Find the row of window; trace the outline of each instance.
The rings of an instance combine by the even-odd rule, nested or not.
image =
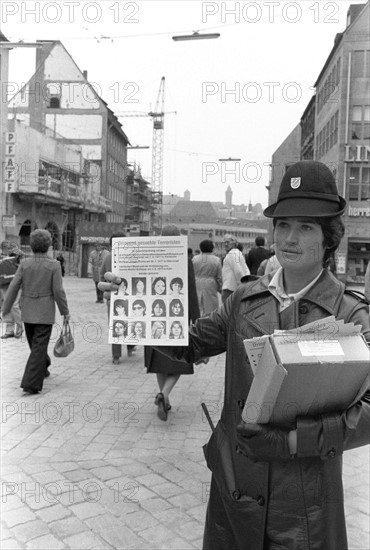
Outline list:
[[[126,145],[124,142],[123,138],[113,129],[112,128],[109,132],[109,143],[118,151],[124,154]]]
[[[60,166],[51,164],[45,161],[39,162],[39,177],[51,178],[73,184],[78,185],[80,176],[78,173],[65,169]]]
[[[238,231],[220,230],[216,230],[215,233],[216,236],[222,237],[226,234],[229,234],[234,236],[238,238],[254,238],[259,234],[254,231],[255,232]]]
[[[108,161],[108,167],[110,171],[123,180],[125,179],[125,168],[114,159],[113,157],[109,156]]]
[[[107,222],[110,223],[123,223],[124,221],[124,216],[113,213],[107,213]]]
[[[355,105],[352,109],[352,121],[351,136],[353,140],[365,140],[370,139],[370,105]]]
[[[108,188],[108,199],[117,202],[121,204],[124,204],[124,192],[121,190],[109,185]]]
[[[363,165],[357,166],[349,166],[349,177],[348,186],[349,200],[360,201],[368,201],[370,198],[370,167]]]
[[[340,80],[341,58],[338,58],[337,63],[333,67],[331,72],[326,79],[323,84],[318,90],[317,95],[317,112],[318,114],[329,99],[339,84]]]
[[[319,133],[316,137],[316,158],[319,159],[329,151],[338,141],[338,131],[339,111],[336,111],[335,113],[324,127]]]

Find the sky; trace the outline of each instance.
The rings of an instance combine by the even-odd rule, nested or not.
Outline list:
[[[192,200],[207,200],[225,202],[225,192],[228,186],[233,190],[233,204],[260,203],[267,207],[269,176],[268,165],[274,152],[298,123],[314,91],[314,84],[333,46],[335,35],[345,29],[347,11],[350,4],[363,3],[357,0],[313,1],[204,2],[197,0],[160,1],[156,0],[128,2],[120,0],[80,1],[75,0],[1,1],[1,31],[12,41],[60,40],[71,55],[79,68],[88,72],[88,79],[118,118],[132,145],[150,148],[128,151],[128,162],[140,164],[143,176],[151,181],[153,122],[146,114],[155,109],[161,80],[165,76],[163,193],[183,196],[185,189],[190,191]],[[18,48],[11,51],[9,80],[17,90],[32,76],[35,66],[35,49]],[[175,42],[171,36],[194,33],[221,33],[218,39]],[[241,160],[222,161],[229,158]]]

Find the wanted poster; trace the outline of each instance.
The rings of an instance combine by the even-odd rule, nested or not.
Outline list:
[[[122,279],[117,291],[111,293],[109,337],[109,343],[120,344],[167,346],[188,345],[188,281],[187,236],[153,236],[149,237],[129,237],[112,239],[112,271]]]

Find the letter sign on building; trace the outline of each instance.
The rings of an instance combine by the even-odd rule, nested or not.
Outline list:
[[[6,133],[5,156],[4,170],[5,190],[6,193],[15,193],[15,133],[13,132]]]

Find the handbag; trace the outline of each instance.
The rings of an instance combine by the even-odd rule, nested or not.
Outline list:
[[[63,328],[62,332],[55,344],[53,352],[55,357],[63,358],[68,356],[74,349],[74,339],[71,331],[70,326],[68,321],[64,321]]]

